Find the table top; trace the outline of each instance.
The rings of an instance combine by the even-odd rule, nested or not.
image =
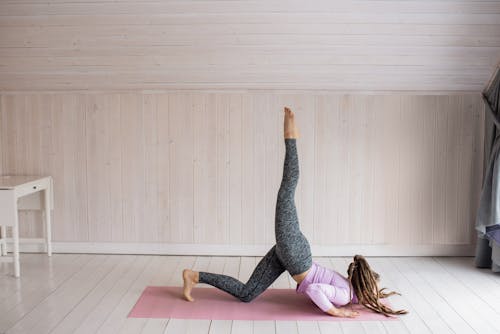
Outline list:
[[[12,189],[18,186],[31,182],[47,178],[47,176],[12,176],[6,175],[4,176],[0,176],[0,189]]]

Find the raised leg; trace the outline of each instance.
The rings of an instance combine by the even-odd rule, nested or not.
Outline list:
[[[276,206],[275,219],[276,252],[281,262],[292,276],[303,273],[311,267],[312,263],[311,252],[309,243],[300,230],[298,217],[294,199],[299,177],[299,163],[297,149],[297,138],[287,137],[287,117],[285,114],[285,142],[286,150],[284,164],[282,181],[278,192]],[[295,121],[288,125],[288,129],[293,126],[296,130]]]
[[[278,244],[279,242],[278,238],[284,234],[292,232],[292,230],[299,230],[299,224],[297,212],[294,199],[299,177],[299,164],[296,143],[296,139],[288,139],[285,139],[286,150],[281,184],[278,192],[275,213],[275,232]]]

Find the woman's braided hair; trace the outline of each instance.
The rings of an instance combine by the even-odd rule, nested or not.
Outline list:
[[[394,310],[380,302],[380,299],[396,294],[401,295],[398,293],[393,291],[389,292],[384,292],[385,288],[378,289],[377,281],[379,276],[376,272],[372,271],[368,263],[364,257],[360,255],[354,255],[354,261],[348,266],[348,278],[360,304],[375,312],[384,314],[385,316],[389,316],[391,314],[395,315],[406,314],[407,310]]]

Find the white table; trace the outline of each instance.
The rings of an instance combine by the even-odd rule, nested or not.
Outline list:
[[[20,208],[18,204],[21,202],[21,198],[26,199],[22,205],[26,209],[44,209],[45,234],[45,238],[37,241],[45,244],[48,256],[51,256],[51,211],[53,194],[52,177],[48,176],[0,176],[0,229],[1,227],[0,250],[0,259],[4,259],[13,262],[14,266],[14,277],[20,277],[19,248],[19,230],[18,211]],[[7,241],[12,241],[13,245],[13,257],[3,257],[7,255]],[[6,238],[6,226],[12,226],[12,240]]]

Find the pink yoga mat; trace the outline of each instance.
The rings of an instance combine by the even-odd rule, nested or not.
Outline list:
[[[244,303],[226,293],[214,288],[195,288],[192,293],[195,302],[188,302],[182,298],[182,287],[163,287],[147,286],[128,316],[136,318],[166,318],[189,319],[236,320],[302,320],[325,321],[365,321],[369,320],[384,321],[398,320],[398,317],[386,317],[368,310],[360,305],[353,305],[353,309],[359,311],[360,315],[355,318],[342,318],[330,316],[324,313],[305,296],[297,294],[294,289],[269,289],[250,303]]]

